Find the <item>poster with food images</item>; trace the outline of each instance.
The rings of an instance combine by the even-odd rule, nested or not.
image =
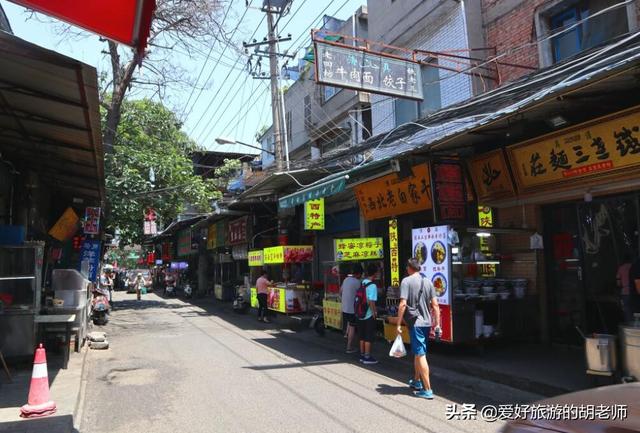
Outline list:
[[[438,297],[438,302],[443,305],[450,305],[451,301],[451,288],[450,253],[447,242],[449,226],[440,226],[412,229],[412,256],[416,258],[420,264],[422,274],[433,283]]]

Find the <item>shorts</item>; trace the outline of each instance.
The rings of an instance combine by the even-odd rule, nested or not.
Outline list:
[[[358,319],[357,322],[357,332],[360,340],[366,342],[371,343],[375,337],[376,329],[376,320],[372,317],[364,320]]]
[[[348,324],[355,327],[356,325],[356,318],[354,313],[349,313],[343,312],[342,314],[343,326],[345,326]]]
[[[423,356],[427,354],[428,340],[429,336],[431,327],[410,327],[410,333],[411,347],[412,351],[415,356]]]

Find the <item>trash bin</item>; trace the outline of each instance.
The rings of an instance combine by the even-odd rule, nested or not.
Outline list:
[[[620,328],[620,336],[623,367],[623,371],[624,375],[633,377],[637,380],[640,380],[640,327],[622,326]]]
[[[595,334],[585,338],[585,349],[587,365],[587,374],[611,376],[615,373],[617,365],[616,348],[616,336],[607,334]]]

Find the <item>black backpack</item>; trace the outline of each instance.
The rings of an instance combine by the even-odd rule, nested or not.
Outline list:
[[[357,319],[365,319],[369,306],[366,294],[366,288],[370,285],[374,284],[373,280],[365,284],[363,282],[356,292],[355,296],[354,305],[354,312]]]

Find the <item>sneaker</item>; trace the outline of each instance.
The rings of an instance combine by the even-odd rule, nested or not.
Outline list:
[[[412,379],[409,381],[409,385],[413,390],[417,391],[421,391],[424,390],[423,384],[422,384],[421,380],[416,380]]]
[[[266,317],[261,320],[265,323],[270,323],[270,322]]]
[[[364,363],[364,359],[365,359],[364,355],[361,354],[359,358],[359,362],[362,363]]]
[[[373,365],[378,363],[378,361],[370,355],[368,356],[363,357],[362,363],[366,365]]]
[[[257,319],[258,322],[262,322],[263,320],[263,318],[259,317]]]
[[[346,352],[347,354],[351,354],[359,352],[358,351],[358,349],[347,349]]]
[[[427,399],[431,400],[434,398],[434,394],[432,390],[422,390],[414,393],[415,396],[418,397]]]

